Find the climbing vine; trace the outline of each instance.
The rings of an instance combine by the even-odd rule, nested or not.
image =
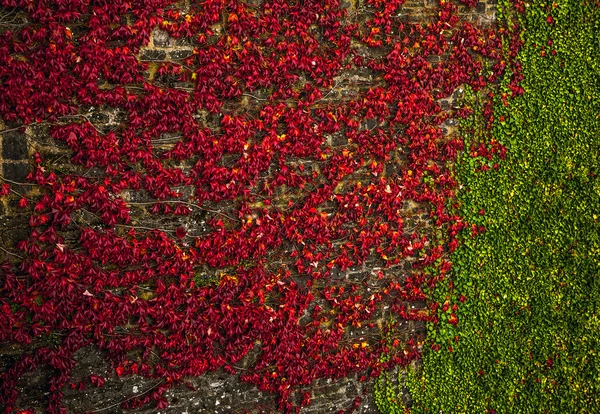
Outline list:
[[[440,351],[425,353],[422,373],[409,371],[407,385],[413,397],[412,412],[494,413],[507,412],[597,412],[599,408],[597,349],[599,337],[597,300],[599,293],[597,279],[600,264],[598,216],[600,197],[597,168],[599,159],[600,65],[596,57],[599,51],[600,7],[592,2],[516,2],[510,6],[516,9],[523,45],[516,58],[522,76],[516,88],[510,73],[489,96],[493,103],[492,112],[486,111],[478,94],[470,94],[467,105],[474,109],[473,116],[463,121],[462,128],[470,154],[465,153],[458,161],[456,178],[464,187],[458,194],[457,212],[469,222],[486,227],[475,239],[466,234],[452,257],[454,289],[467,298],[458,311],[458,324],[451,333],[434,327],[430,343]],[[486,156],[488,150],[499,142],[506,149],[500,158]],[[503,10],[506,17],[509,4],[505,4]]]
[[[30,214],[28,234],[4,260],[0,282],[0,339],[22,346],[22,356],[0,376],[0,400],[9,412],[18,406],[17,382],[25,373],[47,365],[54,373],[49,385],[48,412],[64,412],[63,389],[71,385],[76,351],[91,346],[103,351],[118,377],[135,374],[163,380],[152,391],[123,402],[122,409],[154,404],[159,410],[169,405],[164,391],[190,377],[221,369],[278,396],[279,408],[290,413],[311,402],[306,387],[319,378],[338,378],[357,372],[365,379],[420,357],[421,337],[402,338],[395,329],[407,319],[456,326],[461,297],[421,305],[439,282],[446,284],[460,230],[484,231],[447,208],[456,195],[457,183],[447,167],[465,147],[458,135],[444,135],[441,125],[449,119],[469,116],[468,108],[440,106],[460,86],[479,91],[500,78],[508,64],[502,57],[502,35],[459,18],[457,3],[442,0],[432,9],[430,21],[418,24],[402,16],[402,1],[367,0],[363,10],[332,0],[243,2],[216,0],[193,1],[186,9],[170,0],[34,0],[2,0],[2,11],[21,19],[0,34],[0,115],[10,129],[44,128],[53,145],[70,156],[71,163],[59,168],[45,146],[33,143],[29,181],[35,189],[26,194],[5,178],[1,193]],[[158,33],[190,47],[187,55],[171,59],[146,59],[144,53]],[[114,121],[108,128],[93,121],[94,110],[109,113]],[[343,276],[368,263],[370,268],[356,281]],[[85,386],[103,387],[106,379],[94,373]],[[392,321],[386,331],[376,323],[385,311]],[[238,364],[256,350],[256,359],[241,371]],[[499,145],[489,150],[495,154],[504,150]]]

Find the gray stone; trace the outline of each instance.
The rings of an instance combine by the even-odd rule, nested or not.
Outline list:
[[[175,46],[182,47],[190,47],[193,43],[192,39],[184,37],[181,38],[173,39],[175,42]]]
[[[110,122],[110,117],[107,115],[101,112],[93,111],[89,117],[90,121],[95,124],[105,124]]]
[[[337,133],[333,135],[332,140],[332,145],[335,147],[343,146],[348,145],[348,140],[344,133]]]
[[[166,57],[166,53],[163,51],[158,50],[146,49],[141,52],[140,60],[145,61],[164,60]]]
[[[369,130],[371,130],[375,129],[378,125],[377,119],[370,119],[365,122],[365,128]]]
[[[27,141],[25,135],[16,131],[11,131],[1,135],[2,137],[2,158],[10,160],[19,160],[26,159],[28,155],[28,148]]]
[[[173,40],[166,31],[156,29],[152,34],[152,35],[154,46],[159,47],[167,48],[172,46],[174,42]]]
[[[190,50],[185,49],[187,50],[179,50],[173,51],[169,53],[169,58],[172,60],[182,60],[192,55],[194,51]]]
[[[24,162],[11,163],[3,162],[3,175],[6,179],[20,183],[27,183],[26,177],[29,173],[31,169],[29,164]]]

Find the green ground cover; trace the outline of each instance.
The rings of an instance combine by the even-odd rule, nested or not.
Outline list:
[[[520,17],[525,43],[518,57],[522,65],[524,95],[503,100],[503,92],[510,96],[507,77],[494,97],[494,122],[490,135],[486,134],[476,96],[467,99],[476,112],[463,126],[467,140],[476,143],[496,139],[507,148],[506,160],[475,158],[466,153],[457,166],[457,175],[464,187],[459,196],[459,213],[470,222],[485,226],[486,231],[473,239],[466,233],[464,243],[452,254],[454,290],[434,293],[441,303],[448,294],[453,304],[462,293],[467,299],[458,309],[459,323],[455,328],[442,322],[439,328],[431,326],[430,343],[442,345],[439,351],[426,350],[422,373],[409,372],[408,387],[414,401],[413,412],[476,413],[490,412],[505,413],[600,413],[600,39],[600,5],[589,2],[567,1],[552,3],[536,0],[525,4],[525,11]],[[380,384],[377,401],[382,412],[402,412],[403,408],[391,402],[394,393]],[[485,172],[476,172],[480,160],[492,168]],[[440,310],[442,321],[449,318]]]

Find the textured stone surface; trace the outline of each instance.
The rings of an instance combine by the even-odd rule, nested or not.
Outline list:
[[[140,56],[140,60],[145,61],[161,61],[165,59],[167,54],[163,51],[152,49],[146,49],[141,52]]]
[[[275,396],[264,393],[224,372],[210,372],[199,378],[190,378],[166,393],[170,403],[167,413],[275,413]],[[157,381],[134,376],[119,379],[98,350],[86,347],[76,354],[77,365],[73,372],[73,383],[88,382],[84,391],[65,389],[65,404],[70,412],[120,413],[119,404],[133,397],[146,394],[158,385]],[[23,133],[12,131],[0,135],[2,177],[21,184],[30,170],[29,153],[35,151],[45,151],[55,163],[68,165],[70,154],[48,137],[47,130],[42,126],[28,128],[33,140],[27,140]],[[311,393],[312,404],[301,411],[306,414],[328,413],[350,408],[357,395],[363,399],[356,413],[377,413],[370,391],[374,381],[360,382],[356,375],[346,378],[320,380],[305,389]],[[192,47],[187,39],[173,39],[164,31],[157,29],[153,32],[149,45],[140,52],[140,60],[149,61],[171,60],[178,61],[190,55]],[[10,201],[0,204],[0,242],[4,246],[12,246],[27,235],[26,216],[18,214],[17,198],[13,196]],[[21,406],[35,408],[37,412],[42,412],[48,395],[47,385],[51,372],[48,367],[43,367],[21,379]],[[335,87],[328,94],[327,99],[334,100],[356,95],[358,88],[368,88],[374,77],[368,68],[357,68],[341,73]],[[190,235],[197,236],[206,231],[204,219],[207,212],[195,212],[176,223],[166,222],[148,214],[139,215],[134,224],[150,228],[174,227],[183,224],[190,228]],[[92,108],[85,116],[99,130],[106,133],[117,127],[124,119],[124,115],[113,108]],[[364,266],[333,274],[331,278],[355,282],[377,283],[368,277],[381,264],[370,259]],[[405,3],[402,15],[413,21],[422,21],[431,13],[437,0],[412,0]],[[481,23],[492,23],[495,12],[495,0],[489,0],[478,5],[475,10],[464,15],[464,19]],[[10,365],[23,350],[0,344],[0,371]],[[406,220],[407,228],[419,226],[426,218],[421,207],[415,204],[404,207],[414,215]],[[125,199],[142,212],[149,197],[144,191],[125,194]],[[402,327],[405,338],[425,332],[423,323],[406,322]],[[166,150],[178,141],[178,137],[165,135],[157,140],[157,149]],[[218,114],[198,113],[198,117],[209,127],[220,124]],[[329,144],[335,147],[348,146],[348,139],[338,132],[329,138]],[[106,384],[101,389],[89,385],[90,374],[106,377]],[[392,270],[401,278],[411,270],[413,264],[408,261]],[[250,111],[253,101],[266,97],[259,89],[243,101]],[[456,134],[457,122],[450,120],[443,125],[444,135]],[[458,90],[455,95],[441,103],[443,109],[450,109],[460,97]],[[359,13],[364,12],[364,0],[344,3]],[[389,164],[386,174],[392,174],[402,165],[402,154],[397,154],[398,164]],[[158,411],[153,406],[133,411],[139,413],[153,413]],[[363,128],[372,129],[377,128],[377,120],[368,120]],[[381,324],[385,319],[387,310],[383,309],[376,317]],[[209,270],[200,276],[209,282],[214,276]],[[260,6],[261,0],[248,0],[251,5]],[[364,334],[357,330],[350,335],[359,337]],[[363,50],[364,54],[385,52]],[[216,206],[226,211],[226,203]],[[181,8],[189,7],[189,2],[183,2]],[[18,190],[29,191],[23,185]],[[215,26],[215,32],[219,34],[220,28]],[[95,174],[92,169],[85,174]]]
[[[29,173],[31,169],[29,164],[24,162],[3,162],[3,177],[9,180],[19,183],[26,183],[26,177]]]
[[[24,134],[20,133],[17,131],[11,131],[4,134],[2,140],[2,158],[6,160],[18,160],[25,159],[28,154],[28,144]]]

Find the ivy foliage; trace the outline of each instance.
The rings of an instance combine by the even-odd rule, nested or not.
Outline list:
[[[457,175],[463,187],[458,197],[460,215],[470,223],[486,227],[476,238],[464,233],[464,242],[453,254],[454,295],[462,293],[468,300],[457,310],[459,322],[453,332],[443,331],[442,324],[431,332],[431,345],[442,345],[441,350],[425,352],[422,372],[409,374],[408,386],[414,401],[413,412],[476,413],[600,412],[600,318],[600,179],[600,6],[588,2],[564,1],[557,3],[534,1],[518,5],[525,10],[519,17],[524,43],[517,59],[522,65],[524,95],[512,97],[507,75],[493,98],[494,110],[489,131],[474,94],[469,100],[475,114],[462,125],[467,144],[474,148],[483,141],[488,145],[496,139],[507,148],[506,158],[496,167],[482,172],[482,165],[496,163],[467,150],[457,164]]]
[[[445,165],[454,162],[464,143],[440,127],[447,120],[465,115],[448,101],[460,84],[480,90],[503,74],[501,40],[491,29],[469,22],[473,1],[441,1],[424,12],[404,12],[402,0],[339,1],[149,0],[86,1],[0,0],[0,117],[9,129],[26,137],[31,160],[27,194],[9,177],[0,176],[0,198],[29,217],[25,238],[0,249],[0,341],[19,347],[19,355],[0,375],[0,407],[24,413],[18,387],[25,374],[45,366],[51,367],[46,412],[65,413],[63,403],[87,386],[107,387],[130,374],[160,380],[152,391],[124,397],[120,410],[155,404],[157,411],[168,407],[168,388],[218,369],[277,397],[278,409],[295,413],[311,402],[310,386],[318,379],[336,379],[356,374],[362,381],[420,357],[421,333],[395,329],[406,321],[438,322],[436,309],[422,306],[433,286],[445,280],[450,267],[445,249],[455,249],[461,218],[444,207],[458,185]],[[92,348],[103,355],[111,371],[82,376],[76,372],[78,350]],[[377,322],[390,316],[390,339]],[[452,313],[441,321],[457,323]],[[106,410],[87,405],[83,411]],[[481,75],[484,61],[490,74]]]

